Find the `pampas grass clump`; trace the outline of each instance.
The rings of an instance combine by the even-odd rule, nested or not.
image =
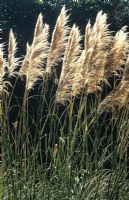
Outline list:
[[[101,11],[97,14],[95,22],[92,27],[90,20],[85,28],[85,35],[82,36],[78,26],[75,23],[71,28],[69,25],[69,15],[64,5],[55,24],[51,39],[50,39],[49,25],[44,22],[43,15],[39,14],[35,27],[33,39],[31,44],[27,43],[26,48],[26,55],[22,58],[17,58],[17,41],[12,29],[10,30],[8,46],[8,52],[5,53],[4,44],[0,44],[0,104],[1,124],[2,130],[1,135],[2,151],[1,156],[2,161],[0,171],[1,177],[0,182],[2,186],[0,190],[0,197],[4,199],[33,199],[37,200],[42,199],[83,199],[129,199],[128,182],[128,167],[129,161],[128,157],[129,119],[128,107],[129,85],[129,48],[127,27],[123,27],[114,37],[107,23],[107,15]],[[106,88],[110,87],[111,91],[106,95]],[[112,85],[110,81],[111,77],[114,80]]]

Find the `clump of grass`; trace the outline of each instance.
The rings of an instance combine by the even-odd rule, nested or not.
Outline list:
[[[83,39],[78,28],[75,24],[70,30],[68,23],[69,15],[65,7],[63,7],[56,23],[52,36],[51,43],[48,42],[49,32],[49,26],[44,24],[42,14],[39,15],[35,28],[32,44],[27,44],[26,54],[23,60],[20,58],[16,58],[17,44],[16,39],[12,30],[10,32],[7,59],[5,56],[3,45],[0,48],[0,65],[1,117],[2,131],[1,135],[2,141],[1,188],[1,198],[6,199],[72,199],[129,199],[128,182],[128,136],[129,125],[128,114],[128,60],[128,34],[124,27],[113,37],[111,32],[107,23],[107,15],[100,11],[92,28],[90,22],[86,26],[86,30],[84,40],[84,48],[81,44]],[[107,95],[103,101],[101,96],[104,88],[110,83],[108,78],[112,77],[117,80],[120,75],[122,77],[119,84],[115,86],[111,93]],[[18,96],[16,92],[16,87],[21,87],[22,94]],[[57,73],[57,64],[61,70],[61,73]]]

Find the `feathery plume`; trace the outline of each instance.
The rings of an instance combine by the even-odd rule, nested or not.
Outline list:
[[[0,80],[2,80],[3,72],[3,65],[4,61],[3,54],[3,46],[4,45],[0,44]]]
[[[107,16],[104,12],[104,15],[101,10],[97,15],[95,25],[94,24],[93,29],[91,33],[91,38],[92,40],[95,36],[96,38],[94,39],[95,43],[93,45],[93,51],[90,60],[89,65],[89,69],[87,72],[86,77],[85,84],[87,84],[87,93],[91,93],[102,87],[100,87],[100,83],[104,78],[104,71],[107,55],[108,57],[108,53],[107,49],[109,49],[112,39],[111,33],[108,28],[109,25],[107,23]]]
[[[91,26],[90,19],[87,25],[86,26],[85,31],[85,35],[84,46],[86,52],[90,47],[90,37],[92,29],[91,30]]]
[[[121,81],[110,93],[100,104],[98,109],[98,113],[102,113],[105,110],[110,110],[115,111],[118,107],[120,108],[126,106],[129,102],[129,57],[128,55],[128,59],[127,59],[125,68],[123,77]]]
[[[2,44],[0,44],[0,99],[1,101],[1,96],[4,91],[7,95],[8,91],[7,93],[7,84],[11,84],[7,81],[6,81],[3,79],[5,74],[5,68],[7,65],[7,63],[4,57],[3,49],[4,45]]]
[[[56,66],[63,58],[61,57],[65,54],[64,53],[66,46],[69,30],[69,27],[67,25],[69,17],[67,14],[67,11],[64,5],[58,17],[52,36],[52,38],[50,48],[47,60],[46,71],[47,73],[51,73],[52,70],[54,66]]]
[[[105,111],[113,111],[113,113],[116,109],[117,108],[115,107],[119,105],[119,101],[121,101],[121,97],[124,95],[121,94],[120,96],[119,87],[120,89],[120,84],[118,84],[105,98],[100,104],[98,108],[98,113],[100,114]],[[118,98],[116,102],[116,97],[119,93],[119,100]]]
[[[125,71],[124,69],[123,80],[122,78],[123,82],[125,81],[129,81],[129,54],[126,62]]]
[[[107,15],[102,13],[102,11],[100,11],[97,15],[95,23],[93,27],[91,28],[90,20],[88,23],[86,27],[85,38],[85,48],[83,51],[79,60],[80,64],[76,77],[75,83],[76,87],[74,89],[73,95],[75,96],[76,95],[80,92],[82,88],[86,87],[87,93],[91,93],[95,91],[95,90],[99,88],[99,82],[103,80],[105,63],[106,63],[106,59],[108,54],[107,50],[109,47],[111,43],[112,38],[111,33],[108,28],[107,21]]]
[[[105,65],[105,69],[104,76],[107,78],[111,76],[111,74],[115,74],[118,75],[118,72],[122,71],[126,61],[126,54],[127,54],[129,50],[128,39],[128,32],[126,32],[127,27],[125,25],[122,29],[117,32],[112,42],[112,47],[110,52],[107,58],[106,64]]]
[[[19,64],[19,58],[17,58],[15,57],[17,50],[17,44],[16,39],[12,30],[11,28],[9,36],[8,52],[8,64],[7,62],[8,75],[9,77],[16,76],[17,72],[17,68]]]
[[[56,101],[58,102],[62,102],[62,103],[66,100],[70,100],[72,96],[71,97],[72,92],[72,88],[74,83],[74,81],[76,74],[77,66],[77,62],[78,56],[79,56],[81,51],[81,47],[80,42],[82,38],[80,35],[80,32],[77,26],[75,25],[74,24],[71,30],[67,46],[66,47],[66,48],[63,61],[61,74],[58,86],[56,97]]]
[[[94,49],[90,48],[87,51],[83,50],[82,49],[81,55],[77,62],[77,68],[75,77],[74,82],[74,84],[72,90],[72,94],[73,96],[77,96],[85,86],[86,75],[86,71],[87,72],[90,60],[93,50]]]
[[[30,55],[31,51],[31,47],[27,42],[26,49],[26,54],[24,59],[22,63],[22,65],[20,71],[20,75],[24,75],[22,74],[26,75],[29,68]]]
[[[2,89],[2,85],[3,71],[3,66],[4,62],[3,53],[3,46],[4,45],[0,44],[0,95],[1,93]]]
[[[27,43],[27,48],[26,55],[24,59],[21,67],[20,74],[25,75],[26,75],[27,85],[28,90],[32,89],[34,85],[38,78],[42,76],[44,72],[44,68],[45,64],[49,49],[48,34],[49,36],[49,27],[47,24],[43,25],[43,18],[42,14],[40,14],[37,21],[35,28],[34,36],[33,41],[31,46],[30,47]]]

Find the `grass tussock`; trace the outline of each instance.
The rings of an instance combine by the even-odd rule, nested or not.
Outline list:
[[[128,141],[129,137],[128,89],[129,83],[129,76],[128,33],[125,26],[113,36],[107,23],[107,15],[101,11],[97,14],[95,22],[92,27],[90,20],[86,26],[84,36],[81,35],[79,28],[74,24],[70,29],[69,22],[69,15],[64,5],[61,11],[56,22],[51,38],[50,39],[49,25],[45,24],[43,18],[42,14],[39,14],[35,27],[33,39],[31,44],[27,43],[26,50],[26,55],[22,58],[17,58],[17,45],[16,38],[12,30],[10,30],[8,46],[8,52],[5,52],[4,45],[0,44],[0,99],[1,151],[0,180],[0,198],[12,200],[16,199],[53,200],[61,199],[65,200],[116,199],[124,200],[129,199],[129,186],[128,182],[129,174],[129,145]],[[111,92],[107,92],[110,88]]]

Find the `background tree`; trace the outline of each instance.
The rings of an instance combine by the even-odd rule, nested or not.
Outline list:
[[[52,31],[55,24],[56,19],[59,14],[61,7],[65,4],[71,15],[71,24],[76,23],[80,28],[84,35],[85,26],[90,17],[92,23],[94,23],[95,15],[101,10],[108,14],[108,21],[111,25],[111,30],[116,31],[120,29],[123,25],[129,25],[129,2],[125,0],[59,0],[20,0],[10,0],[12,1],[5,0],[1,0],[0,5],[0,23],[2,31],[2,37],[4,42],[8,40],[9,31],[11,27],[17,35],[18,43],[20,50],[20,54],[25,54],[25,46],[26,42],[32,40],[34,25],[36,21],[38,15],[41,11],[44,17],[44,21],[49,24]]]

